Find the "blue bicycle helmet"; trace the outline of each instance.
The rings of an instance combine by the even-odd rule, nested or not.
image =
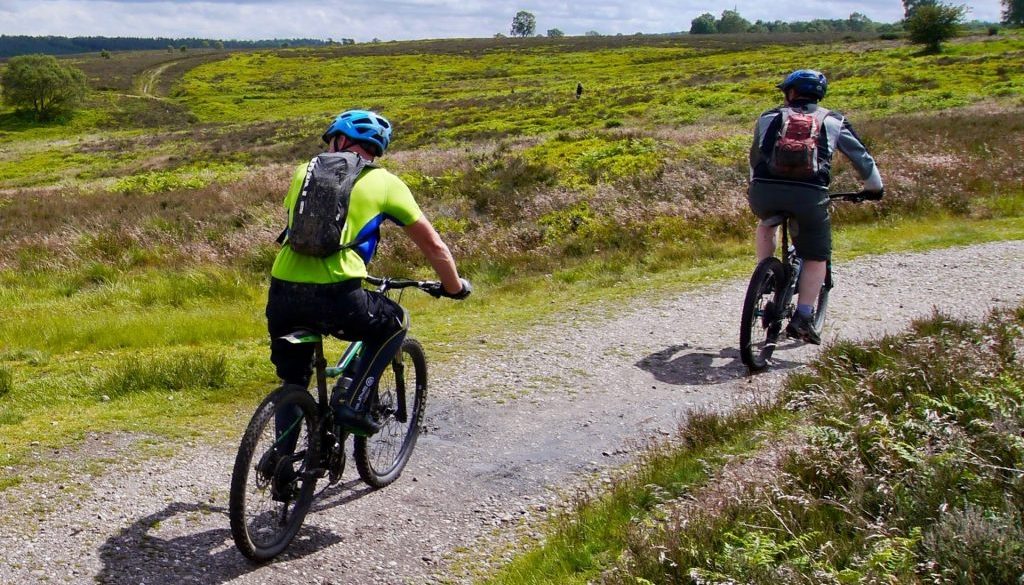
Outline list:
[[[801,69],[793,72],[786,77],[783,82],[777,85],[777,88],[785,92],[792,88],[796,90],[799,95],[808,96],[812,96],[820,100],[825,96],[828,84],[825,76],[821,73],[817,71],[806,69]]]
[[[351,139],[372,145],[376,151],[374,156],[381,156],[386,150],[390,142],[391,132],[391,125],[385,118],[371,111],[363,110],[351,110],[340,113],[322,136],[323,141],[329,144],[335,135],[342,134]]]

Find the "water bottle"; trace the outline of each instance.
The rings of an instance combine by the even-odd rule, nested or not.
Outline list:
[[[335,406],[340,401],[348,396],[348,392],[353,383],[353,378],[349,376],[341,376],[334,386],[330,403]]]

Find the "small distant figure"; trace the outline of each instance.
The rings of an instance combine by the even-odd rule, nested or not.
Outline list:
[[[580,99],[581,96],[583,92],[583,87],[581,83],[578,83],[576,87],[575,95],[576,99]]]

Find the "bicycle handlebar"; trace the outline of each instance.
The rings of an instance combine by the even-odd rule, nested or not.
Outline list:
[[[840,200],[849,201],[857,203],[867,200],[876,200],[881,198],[878,191],[863,190],[856,192],[851,192],[829,193],[829,200]]]
[[[471,294],[472,288],[469,282],[464,279],[460,279],[463,288],[459,293],[451,294],[446,292],[441,282],[437,281],[421,281],[408,279],[366,276],[364,280],[369,283],[378,287],[378,292],[384,293],[392,289],[417,288],[427,293],[436,298],[445,297],[457,300],[463,300]]]
[[[388,289],[418,288],[427,292],[434,290],[442,284],[437,281],[422,281],[407,279],[367,276],[363,279],[372,285]]]

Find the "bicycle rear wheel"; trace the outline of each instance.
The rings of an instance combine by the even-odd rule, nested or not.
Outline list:
[[[740,351],[742,363],[752,371],[757,371],[765,368],[775,348],[781,330],[782,312],[784,308],[780,306],[780,298],[785,282],[785,268],[781,261],[774,257],[769,257],[759,263],[752,275],[747,290],[741,314],[740,333]]]
[[[298,531],[311,505],[315,488],[318,456],[317,409],[314,399],[306,390],[299,387],[286,385],[276,390],[266,397],[253,416],[243,436],[234,465],[229,496],[229,517],[233,539],[239,550],[248,558],[258,561],[269,560],[284,550]]]
[[[378,381],[377,401],[370,407],[377,419],[383,423],[380,431],[369,437],[355,436],[353,449],[355,462],[361,479],[372,487],[381,488],[393,483],[401,474],[412,453],[420,432],[427,394],[427,377],[426,360],[422,346],[413,339],[405,339],[398,355],[383,373]]]

